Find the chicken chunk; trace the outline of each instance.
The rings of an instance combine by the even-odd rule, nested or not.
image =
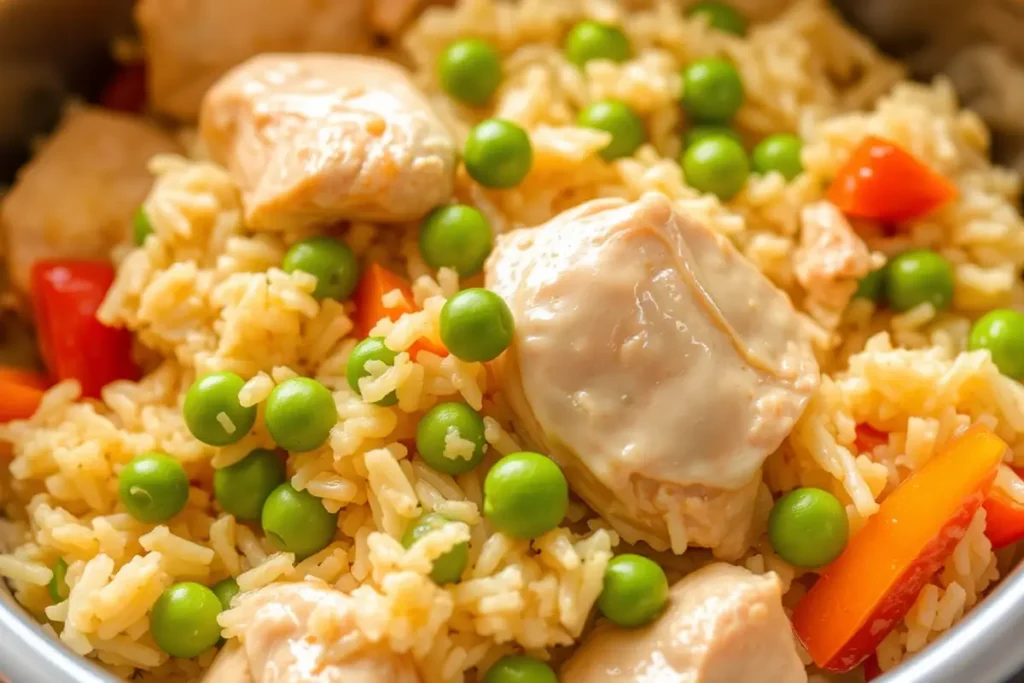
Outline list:
[[[228,73],[205,97],[201,118],[201,133],[213,158],[228,167],[242,192],[247,221],[254,229],[279,230],[310,223],[329,223],[346,219],[401,221],[417,219],[452,196],[456,153],[454,139],[401,68],[383,60],[368,57],[320,55],[264,55],[248,61]]]
[[[514,412],[517,431],[531,447],[547,454],[562,466],[573,488],[627,540],[682,553],[688,544],[710,547],[721,557],[738,557],[745,548],[763,461],[787,435],[819,382],[819,371],[801,319],[786,296],[743,258],[726,239],[674,211],[667,197],[651,192],[632,204],[618,199],[595,200],[560,215],[541,227],[514,231],[500,237],[486,267],[487,285],[509,304],[517,326],[511,347],[494,365],[503,390]]]
[[[60,126],[33,160],[22,169],[14,185],[0,204],[0,221],[5,237],[9,276],[14,287],[23,293],[28,290],[30,266],[38,260],[53,258],[108,258],[112,247],[126,238],[130,229],[132,215],[144,199],[153,181],[146,162],[155,154],[176,152],[180,150],[174,139],[142,119],[97,108],[76,108],[69,110]]]
[[[794,268],[796,279],[808,291],[808,297],[828,309],[840,310],[846,307],[856,290],[858,281],[873,268],[882,265],[880,258],[876,261],[862,239],[855,233],[847,220],[837,208],[828,202],[822,201],[803,207],[801,214],[801,229],[800,244],[794,255]]]
[[[773,574],[758,576],[741,567],[718,563],[707,566],[685,577],[671,588],[668,607],[656,621],[644,628],[629,630],[602,623],[563,667],[559,680],[564,683],[740,683],[759,681],[775,683],[806,683],[808,678],[798,655],[791,627],[782,606],[780,580]]]
[[[356,629],[351,599],[341,592],[309,584],[271,584],[242,598],[241,610],[248,612],[248,618],[239,637],[230,641],[220,652],[203,679],[205,683],[421,683],[410,657],[391,651],[385,644],[368,642]]]

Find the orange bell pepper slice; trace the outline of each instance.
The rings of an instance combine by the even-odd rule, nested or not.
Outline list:
[[[926,214],[958,196],[955,185],[894,143],[875,136],[867,136],[853,151],[846,163],[840,168],[827,191],[826,198],[846,216],[892,222],[909,220]]]
[[[370,264],[362,276],[352,298],[356,307],[354,322],[355,335],[361,339],[366,338],[377,322],[384,318],[396,321],[404,314],[417,311],[413,296],[407,281],[375,262]],[[420,338],[409,349],[410,355],[415,358],[420,351],[427,351],[442,357],[449,355],[447,349],[443,346],[425,338]],[[401,291],[402,297],[399,302],[386,307],[383,301],[385,295],[395,290]]]
[[[1016,500],[1001,484],[1002,476],[1021,478],[1022,471],[1004,466],[1006,471],[1001,471],[990,491],[984,505],[986,512],[986,528],[985,533],[992,544],[993,549],[997,549],[1007,546],[1024,538],[1024,506]]]
[[[49,386],[49,382],[44,375],[26,370],[8,367],[0,367],[0,423],[27,418],[31,417],[37,409],[45,391]]]
[[[817,665],[825,670],[840,673],[853,669],[878,648],[878,644],[905,615],[931,577],[942,567],[985,499],[1008,446],[984,425],[974,425],[948,444],[925,465],[893,491],[836,560],[824,570],[817,582],[797,605],[792,618],[794,630]]]

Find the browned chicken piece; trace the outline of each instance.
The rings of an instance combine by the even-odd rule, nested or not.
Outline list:
[[[75,108],[69,110],[61,124],[29,164],[23,167],[14,185],[0,203],[0,219],[6,243],[5,253],[11,282],[22,294],[28,290],[31,265],[38,260],[56,258],[109,258],[111,247],[125,240],[130,230],[132,216],[150,189],[152,178],[146,163],[154,155],[181,151],[174,139],[143,119],[98,108]]]
[[[800,244],[794,255],[794,270],[797,281],[808,291],[808,297],[831,309],[840,310],[846,307],[856,290],[858,282],[873,268],[882,265],[874,262],[872,255],[865,243],[853,230],[847,220],[838,209],[829,202],[822,201],[803,207],[801,214],[801,227]]]
[[[782,605],[780,580],[773,574],[758,576],[741,567],[724,564],[712,564],[685,577],[671,588],[668,607],[654,623],[639,629],[622,629],[607,623],[600,625],[565,664],[559,678],[561,683],[740,683],[759,681],[775,683],[807,683],[807,675],[798,655],[791,627]]]
[[[251,57],[268,52],[324,52],[357,53],[369,50],[376,35],[391,35],[402,29],[429,0],[288,0],[139,0],[135,12],[147,61],[151,103],[157,111],[184,121],[194,121],[199,114],[202,97],[215,81],[230,69]]]
[[[377,58],[335,55],[264,55],[250,60],[232,70],[217,83],[204,100],[199,129],[212,157],[227,167],[240,188],[248,224],[256,230],[282,230],[301,225],[351,219],[393,222],[417,219],[451,197],[457,155],[453,137],[400,67]]]
[[[272,584],[242,598],[254,612],[238,639],[233,638],[218,654],[203,678],[204,683],[420,683],[420,679],[409,656],[392,652],[386,644],[369,642],[357,632],[350,597],[338,591],[305,583]],[[362,641],[351,652],[338,653],[354,639]]]
[[[509,304],[516,324],[512,346],[494,365],[502,388],[514,412],[516,430],[532,448],[549,455],[562,466],[572,487],[629,542],[644,541],[656,549],[682,553],[688,545],[710,547],[720,557],[737,558],[745,549],[763,462],[789,433],[819,382],[819,371],[802,322],[789,300],[723,237],[675,211],[666,196],[651,192],[632,204],[618,199],[594,200],[558,216],[539,228],[516,230],[499,238],[486,267],[486,284]]]

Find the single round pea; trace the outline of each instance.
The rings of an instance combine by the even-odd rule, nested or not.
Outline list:
[[[359,266],[356,256],[349,246],[340,240],[325,236],[320,236],[307,239],[296,243],[289,248],[284,257],[281,269],[289,273],[299,270],[315,276],[318,282],[312,294],[317,300],[327,298],[341,300],[349,298],[356,286],[359,276]]]
[[[714,194],[723,201],[729,200],[742,190],[749,174],[749,161],[741,144],[726,136],[712,136],[699,141],[685,151],[682,160],[682,166],[686,183],[701,192]]]
[[[952,267],[948,261],[936,252],[925,249],[906,251],[893,258],[886,267],[885,291],[890,307],[897,312],[907,311],[922,303],[929,302],[938,310],[946,309],[952,302],[954,290],[954,277]]]
[[[877,303],[883,298],[883,291],[885,283],[885,268],[884,267],[871,271],[860,280],[853,298],[863,298],[868,299]]]
[[[462,278],[467,278],[480,272],[492,248],[492,231],[489,223],[482,213],[473,207],[461,204],[454,204],[438,208],[426,217],[421,227],[419,240],[420,250],[424,260],[431,268],[438,269],[445,267],[454,268]]]
[[[503,119],[493,118],[483,121],[472,128],[467,138],[463,152],[463,161],[470,177],[484,187],[503,189],[515,187],[524,179],[531,169],[533,158],[532,144],[528,135],[519,125]]]
[[[581,111],[578,117],[578,124],[583,127],[605,131],[612,135],[612,141],[598,153],[607,161],[630,156],[646,141],[647,135],[643,120],[625,103],[615,99],[607,99],[593,103]]]
[[[211,589],[195,582],[181,582],[173,585],[164,591],[155,603],[150,614],[150,631],[158,646],[170,656],[185,658],[196,657],[215,645],[220,640],[221,630],[217,618],[222,610],[221,602]]]
[[[648,558],[634,554],[621,554],[610,560],[605,570],[602,591],[599,596],[597,603],[602,614],[617,625],[628,628],[638,627],[649,623],[657,617],[663,609],[668,600],[668,583],[665,573],[659,565]]]
[[[241,377],[231,372],[215,372],[197,379],[188,390],[184,399],[183,412],[185,422],[190,432],[199,440],[211,446],[226,446],[237,442],[247,435],[252,428],[256,418],[257,410],[256,406],[245,407],[240,404],[239,393],[245,383]]]
[[[787,181],[792,180],[800,174],[803,170],[801,158],[802,142],[800,138],[791,134],[776,134],[768,137],[761,141],[754,149],[751,156],[754,170],[762,175],[774,171],[780,173]]]
[[[1024,378],[1024,314],[1010,309],[998,309],[989,312],[977,320],[972,327],[969,335],[968,346],[970,350],[986,349],[990,352],[993,362],[1005,376],[1018,380]]]
[[[584,20],[575,25],[566,36],[563,47],[566,58],[580,68],[588,61],[599,59],[621,62],[628,60],[633,52],[628,39],[621,29],[615,26],[592,20]]]
[[[189,494],[189,482],[188,477],[179,461],[166,454],[152,452],[137,456],[127,463],[119,474],[118,488],[119,498],[131,515],[140,521],[147,523],[156,523],[169,520],[185,507]]]
[[[452,42],[439,56],[437,68],[440,85],[449,96],[470,105],[479,106],[486,104],[491,98],[501,83],[502,76],[501,59],[499,52],[489,43],[481,39],[469,38]]]
[[[742,15],[729,5],[713,0],[706,0],[692,5],[686,12],[687,17],[704,17],[710,27],[742,37],[746,32],[746,21]]]
[[[69,588],[66,582],[66,574],[68,567],[66,561],[62,558],[58,558],[53,567],[53,574],[48,584],[49,593],[52,599],[55,604],[63,601],[67,599],[69,592]]]
[[[732,128],[724,125],[710,124],[699,124],[690,128],[684,136],[684,150],[690,147],[700,141],[710,137],[724,136],[732,139],[742,146],[743,140],[739,133]]]
[[[132,241],[135,246],[142,246],[145,242],[146,238],[154,232],[150,221],[144,207],[140,206],[133,215],[132,222]]]
[[[482,683],[558,683],[558,679],[553,669],[546,663],[536,658],[525,655],[506,655],[489,668],[482,678]]]
[[[224,510],[239,520],[251,521],[260,519],[263,504],[271,492],[286,479],[286,470],[284,460],[274,451],[263,449],[255,449],[238,462],[215,471],[213,484],[215,498]]]
[[[385,346],[383,337],[368,337],[357,344],[348,358],[346,369],[347,380],[353,391],[361,394],[359,386],[359,379],[370,375],[369,371],[364,368],[368,361],[379,361],[393,367],[398,353]],[[379,405],[386,406],[396,405],[398,399],[395,392],[391,392],[375,403]]]
[[[290,483],[286,482],[278,486],[267,499],[262,510],[261,522],[264,532],[273,545],[280,550],[293,553],[300,558],[315,554],[330,544],[336,532],[338,515],[327,511],[320,500],[305,490],[298,491]]]
[[[705,58],[692,63],[683,71],[683,104],[690,117],[699,122],[706,123],[724,123],[732,119],[744,101],[744,90],[742,81],[738,72],[732,64],[722,58]]]
[[[457,582],[461,576],[468,562],[468,543],[463,542],[456,545],[450,550],[434,560],[431,575],[432,580],[439,585],[443,585]],[[425,513],[412,523],[403,535],[402,543],[405,548],[409,548],[417,541],[431,531],[442,527],[451,521],[441,515],[434,513]]]
[[[848,518],[843,504],[831,493],[817,488],[800,488],[787,493],[775,503],[770,513],[768,524],[769,539],[775,552],[785,561],[795,566],[810,569],[822,567],[830,563],[840,555],[846,546],[849,534]]]
[[[219,582],[212,587],[212,592],[216,595],[222,606],[223,610],[227,610],[231,608],[231,601],[240,591],[239,585],[235,579],[230,577]]]
[[[275,443],[289,451],[302,452],[314,450],[323,444],[338,421],[338,414],[332,394],[324,385],[310,378],[296,377],[287,380],[276,386],[266,400],[264,417],[267,428]]]
[[[464,403],[450,402],[440,404],[430,409],[420,420],[417,427],[416,440],[417,451],[423,459],[432,469],[451,475],[465,474],[475,468],[483,458],[486,450],[485,427],[482,417],[474,410]],[[447,434],[455,432],[463,439],[473,442],[474,446],[473,456],[467,459],[461,457],[451,458],[445,456]]]
[[[522,539],[535,538],[557,527],[564,517],[568,506],[568,486],[563,473],[554,462],[540,454],[529,452],[519,452],[502,457],[486,475],[484,485],[484,514],[494,527],[512,537]]]
[[[511,311],[501,297],[491,291],[480,288],[471,288],[459,292],[447,300],[441,311],[439,321],[441,339],[448,350],[459,359],[469,362],[490,361],[502,353],[511,342],[514,331],[514,321]]]

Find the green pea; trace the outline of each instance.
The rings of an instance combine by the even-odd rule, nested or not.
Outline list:
[[[501,83],[502,77],[501,57],[498,51],[486,41],[474,38],[468,38],[451,43],[441,54],[438,60],[437,69],[441,87],[451,97],[470,105],[479,106],[486,104],[491,98]]]
[[[416,440],[417,451],[423,459],[432,469],[451,475],[465,474],[475,468],[484,457],[487,445],[484,434],[485,428],[482,417],[468,405],[456,402],[441,403],[429,410],[420,420],[417,427]],[[460,438],[473,442],[474,449],[471,459],[445,457],[446,437],[454,429]]]
[[[709,124],[699,124],[690,128],[684,136],[684,151],[696,143],[707,138],[712,137],[724,136],[732,139],[742,146],[744,141],[737,131],[725,125]]]
[[[989,312],[977,320],[972,327],[968,339],[968,349],[973,350],[984,349],[989,351],[995,364],[1004,375],[1016,380],[1024,379],[1024,314],[1010,309],[998,309]]]
[[[247,435],[252,428],[256,418],[257,410],[256,406],[241,406],[238,395],[245,383],[241,377],[231,372],[215,372],[197,379],[188,390],[184,399],[183,412],[186,425],[195,438],[211,446],[226,446],[237,442]]]
[[[830,563],[840,555],[846,546],[849,535],[848,518],[843,504],[831,493],[817,488],[800,488],[787,493],[774,504],[769,516],[768,529],[769,539],[775,552],[785,561],[797,567],[810,569],[822,567]]]
[[[297,270],[311,274],[317,278],[317,284],[312,296],[318,300],[327,298],[341,300],[349,298],[355,288],[359,278],[359,266],[356,256],[349,246],[342,241],[331,237],[321,236],[307,239],[296,243],[289,248],[283,259],[282,268],[285,272],[291,273]]]
[[[473,288],[460,291],[449,299],[443,307],[439,318],[440,336],[447,349],[458,358],[466,362],[489,361],[500,355],[510,345],[514,331],[514,321],[511,311],[501,297],[487,289]]]
[[[683,105],[691,118],[701,123],[725,123],[732,119],[743,103],[744,99],[744,90],[742,81],[738,72],[732,64],[722,58],[705,58],[692,63],[683,71]]]
[[[926,302],[931,303],[938,311],[947,308],[952,302],[954,291],[954,277],[952,267],[948,261],[936,252],[925,249],[919,249],[902,253],[891,260],[887,266],[885,282],[885,293],[891,308],[898,312],[904,312]]]
[[[66,582],[66,574],[68,566],[63,558],[58,558],[53,567],[53,574],[48,585],[49,592],[53,602],[56,604],[66,600],[69,594],[69,588]]]
[[[301,559],[318,552],[329,545],[334,537],[337,527],[337,514],[328,512],[320,500],[305,490],[299,491],[287,482],[278,486],[267,499],[263,507],[261,521],[264,532],[273,545],[280,550],[293,553]]]
[[[600,59],[623,63],[631,57],[632,52],[629,40],[619,27],[592,20],[584,20],[575,25],[567,35],[563,45],[566,58],[580,68],[591,60]]]
[[[604,574],[603,587],[597,603],[601,613],[614,623],[622,627],[633,628],[648,624],[660,614],[668,600],[668,583],[665,573],[659,565],[648,558],[634,554],[623,554],[615,557],[609,561]]]
[[[853,298],[865,298],[877,303],[881,301],[883,297],[883,291],[885,284],[885,268],[884,267],[871,271],[860,280],[856,291]]]
[[[154,233],[149,217],[143,206],[140,206],[133,215],[132,222],[132,241],[135,246],[142,246],[145,242],[147,237]]]
[[[618,100],[609,99],[596,102],[581,111],[578,117],[578,124],[583,127],[605,131],[612,135],[612,141],[599,152],[602,158],[608,161],[630,156],[646,141],[647,135],[643,120],[626,104]]]
[[[531,141],[525,130],[511,121],[495,118],[491,118],[481,122],[472,128],[467,138],[463,152],[463,159],[467,172],[474,181],[487,188],[508,189],[516,186],[522,182],[532,167],[533,153]]]
[[[787,181],[792,180],[803,172],[801,157],[802,143],[800,138],[791,134],[776,134],[766,138],[754,148],[752,155],[753,169],[760,174],[767,174],[773,171],[780,173]]]
[[[338,413],[332,394],[324,385],[310,378],[296,377],[287,380],[276,386],[266,400],[264,417],[267,428],[275,443],[288,451],[303,452],[314,450],[326,442],[331,430],[338,423]]]
[[[553,669],[546,663],[536,658],[524,655],[506,655],[497,661],[483,676],[482,683],[558,683],[558,679]]]
[[[706,0],[692,5],[686,12],[687,17],[704,17],[710,27],[739,36],[745,35],[747,27],[746,21],[742,15],[729,5],[713,0]]]
[[[468,562],[468,543],[464,542],[456,545],[450,550],[434,560],[431,575],[432,580],[439,585],[443,585],[458,582]],[[452,521],[439,514],[433,513],[425,513],[412,523],[402,537],[402,543],[404,547],[409,548],[417,541],[432,531],[441,527]]]
[[[743,189],[749,174],[749,162],[743,147],[729,136],[706,137],[684,151],[682,162],[682,166],[686,183],[700,192],[713,194],[723,201],[728,201]]]
[[[557,527],[564,517],[568,506],[568,485],[562,472],[554,462],[540,454],[529,452],[521,452],[508,455],[499,460],[486,475],[484,485],[484,514],[494,527],[512,537],[521,539],[536,538]]]
[[[167,522],[185,507],[189,496],[189,482],[188,477],[179,461],[165,454],[153,452],[137,456],[124,466],[119,475],[118,488],[119,498],[131,515],[140,521],[147,523]]]
[[[239,594],[240,590],[238,583],[235,579],[230,577],[219,582],[212,587],[212,592],[216,595],[222,606],[223,611],[231,608],[231,602],[235,596]]]
[[[215,645],[220,640],[221,630],[217,618],[222,610],[221,602],[211,589],[195,582],[181,582],[173,585],[164,591],[155,603],[150,614],[150,631],[158,646],[170,656],[185,658],[196,657]]]
[[[369,337],[356,345],[348,359],[346,369],[346,377],[351,388],[357,393],[361,394],[358,380],[371,374],[365,368],[366,363],[370,361],[379,361],[393,367],[398,353],[385,346],[383,337]],[[387,406],[395,405],[398,400],[395,392],[391,392],[375,403],[376,405]]]
[[[462,278],[467,278],[480,272],[492,248],[492,231],[489,223],[481,212],[468,205],[454,204],[438,208],[428,215],[421,226],[419,242],[420,250],[425,262],[432,268],[437,269],[444,267],[454,268]]]
[[[239,462],[215,471],[213,484],[215,498],[225,511],[242,521],[259,520],[264,502],[271,492],[287,478],[284,460],[274,451],[263,449],[255,449]]]

